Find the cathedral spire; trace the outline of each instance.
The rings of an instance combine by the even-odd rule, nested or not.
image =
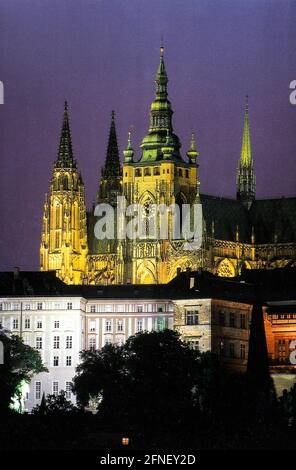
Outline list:
[[[255,198],[255,177],[253,160],[251,148],[250,132],[249,123],[249,111],[248,96],[246,96],[244,126],[241,153],[238,170],[237,171],[237,199],[241,200],[244,205],[249,209],[252,203]]]
[[[55,163],[55,166],[61,168],[71,168],[76,167],[76,163],[73,157],[72,143],[71,138],[71,134],[69,122],[68,107],[67,101],[65,101],[64,106],[64,111],[62,129],[61,133],[59,149],[58,153],[58,157]]]
[[[150,117],[150,123],[148,135],[145,136],[141,144],[142,154],[140,161],[155,161],[163,159],[163,155],[162,148],[165,148],[168,133],[173,147],[173,152],[170,153],[170,160],[182,160],[180,153],[180,149],[181,145],[178,137],[173,132],[172,119],[173,111],[169,100],[167,91],[168,79],[164,59],[164,48],[161,44],[160,51],[160,59],[155,78],[156,90],[155,99],[151,102]]]
[[[121,171],[120,164],[118,147],[115,123],[115,113],[116,112],[112,111],[111,116],[111,123],[110,127],[108,143],[106,159],[105,164],[102,171],[102,176],[106,178],[111,177],[116,177],[120,176]]]

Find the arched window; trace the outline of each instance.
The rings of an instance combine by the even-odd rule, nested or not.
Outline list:
[[[150,168],[145,168],[144,171],[144,176],[151,176],[151,172]]]

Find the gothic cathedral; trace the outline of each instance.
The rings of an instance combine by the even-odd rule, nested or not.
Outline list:
[[[136,239],[97,239],[93,233],[97,219],[93,210],[88,213],[85,204],[84,185],[73,155],[67,106],[66,102],[58,156],[54,164],[49,196],[45,197],[40,253],[40,270],[45,271],[54,270],[59,278],[68,284],[144,284],[167,283],[180,271],[187,270],[206,269],[221,276],[234,277],[244,269],[296,266],[296,198],[255,200],[255,176],[250,137],[248,99],[246,100],[242,146],[237,173],[237,191],[236,200],[199,194],[198,154],[194,133],[185,160],[180,153],[181,142],[173,130],[172,119],[173,112],[167,90],[168,81],[162,49],[156,76],[156,96],[151,105],[149,129],[141,144],[141,157],[136,161],[129,132],[127,148],[123,152],[124,160],[121,166],[117,142],[114,111],[112,113],[106,160],[102,172],[95,203],[110,203],[117,212],[117,196],[124,196],[128,204],[140,204],[149,211],[149,207],[159,204],[172,205],[201,204],[203,217],[201,246],[194,250],[184,249],[184,239],[174,238],[170,223],[167,237],[163,240],[158,237],[140,237]]]

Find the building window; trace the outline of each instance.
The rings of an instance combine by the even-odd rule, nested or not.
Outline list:
[[[105,337],[104,341],[104,345],[108,345],[112,344],[112,339],[109,337]]]
[[[70,400],[71,398],[71,382],[66,382],[66,399]]]
[[[59,349],[60,347],[60,337],[58,336],[54,336],[53,347],[55,349]]]
[[[72,310],[72,302],[68,302],[67,304],[67,308],[68,310]]]
[[[59,365],[59,358],[58,356],[54,356],[53,359],[53,365],[54,367],[58,367]]]
[[[105,305],[105,312],[113,312],[113,305],[109,304],[107,305]]]
[[[240,357],[241,359],[245,359],[246,355],[246,349],[245,344],[241,344],[240,347]]]
[[[67,367],[72,366],[72,356],[66,356],[66,365]]]
[[[90,310],[91,313],[95,313],[96,311],[96,306],[95,305],[91,305]]]
[[[150,176],[151,175],[151,171],[150,168],[145,168],[144,171],[144,176]]]
[[[92,337],[93,338],[89,338],[89,349],[91,350],[95,350],[96,348],[96,338]]]
[[[37,329],[42,329],[42,321],[38,320],[37,323],[36,327],[37,325]]]
[[[224,345],[223,341],[220,341],[219,346],[219,353],[222,357],[224,354]]]
[[[229,326],[233,328],[235,328],[235,316],[234,312],[230,312],[229,322]]]
[[[72,347],[72,336],[66,336],[66,349],[71,349]]]
[[[199,312],[196,310],[190,310],[186,312],[186,325],[198,325],[199,323]]]
[[[181,177],[183,176],[182,168],[181,170],[179,167],[178,172],[178,176]]]
[[[42,382],[38,381],[36,382],[35,383],[35,399],[37,400],[41,399],[41,383]]]
[[[25,329],[30,329],[30,327],[31,323],[29,318],[26,318],[25,321]]]
[[[225,316],[224,312],[220,311],[219,314],[219,325],[221,326],[225,326]]]
[[[60,325],[60,322],[56,320],[55,322],[54,320],[54,327],[55,329],[59,329]]]
[[[25,304],[25,309],[26,311],[30,310],[30,304]]]
[[[232,358],[236,357],[235,356],[235,352],[234,343],[230,342],[232,343],[229,343],[229,356]]]
[[[117,312],[124,312],[125,310],[125,306],[121,304],[117,305],[117,310],[116,308]]]
[[[59,386],[57,381],[54,381],[52,384],[52,391],[53,395],[57,396],[58,394],[58,388]]]
[[[136,331],[139,332],[143,331],[143,320],[141,319],[139,320],[137,320],[136,327]]]
[[[189,178],[189,170],[187,169],[186,168],[185,173],[186,178]]]
[[[189,340],[188,343],[190,348],[194,350],[199,351],[199,341],[197,340]]]
[[[13,319],[13,329],[18,329],[19,325],[18,319]]]
[[[117,323],[117,331],[119,332],[123,332],[123,327],[124,325],[123,320],[118,320]]]
[[[59,310],[60,308],[60,304],[59,303],[55,303],[54,305],[54,309]]]
[[[246,327],[246,319],[245,314],[240,314],[240,327],[241,329],[245,329]]]
[[[136,310],[136,312],[141,313],[143,313],[143,305],[137,305]]]
[[[43,309],[43,305],[42,302],[38,302],[37,305],[37,310],[42,310]]]
[[[36,337],[36,349],[38,350],[42,350],[42,337]]]
[[[96,322],[93,320],[92,319],[89,323],[89,331],[91,332],[95,332],[96,330]]]
[[[157,308],[158,313],[160,313],[164,311],[164,309],[162,305],[158,305]]]
[[[111,332],[112,330],[112,321],[110,320],[106,320],[105,327],[105,331],[107,332]]]
[[[0,311],[4,310],[3,309],[3,305],[4,304],[0,303]]]
[[[18,303],[14,303],[12,306],[12,309],[15,310],[19,310],[19,304]]]

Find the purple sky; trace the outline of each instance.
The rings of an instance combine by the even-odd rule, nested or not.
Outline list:
[[[166,65],[169,78],[169,95],[174,111],[174,127],[181,140],[184,156],[189,144],[191,128],[195,130],[200,154],[201,192],[235,197],[235,175],[241,145],[244,94],[249,93],[252,144],[257,178],[257,197],[262,198],[296,195],[296,107],[289,103],[289,82],[296,78],[296,2],[292,0],[28,0],[0,0],[0,79],[5,85],[5,104],[0,106],[0,211],[2,219],[0,245],[0,269],[10,269],[17,264],[22,269],[38,269],[40,234],[44,193],[48,190],[52,166],[57,154],[64,99],[69,101],[73,146],[86,187],[87,202],[89,206],[97,190],[100,165],[104,162],[111,110],[115,109],[120,151],[124,148],[129,125],[134,125],[133,143],[139,157],[138,147],[147,130],[149,107],[154,95],[154,78],[159,59],[160,36],[164,36]]]

